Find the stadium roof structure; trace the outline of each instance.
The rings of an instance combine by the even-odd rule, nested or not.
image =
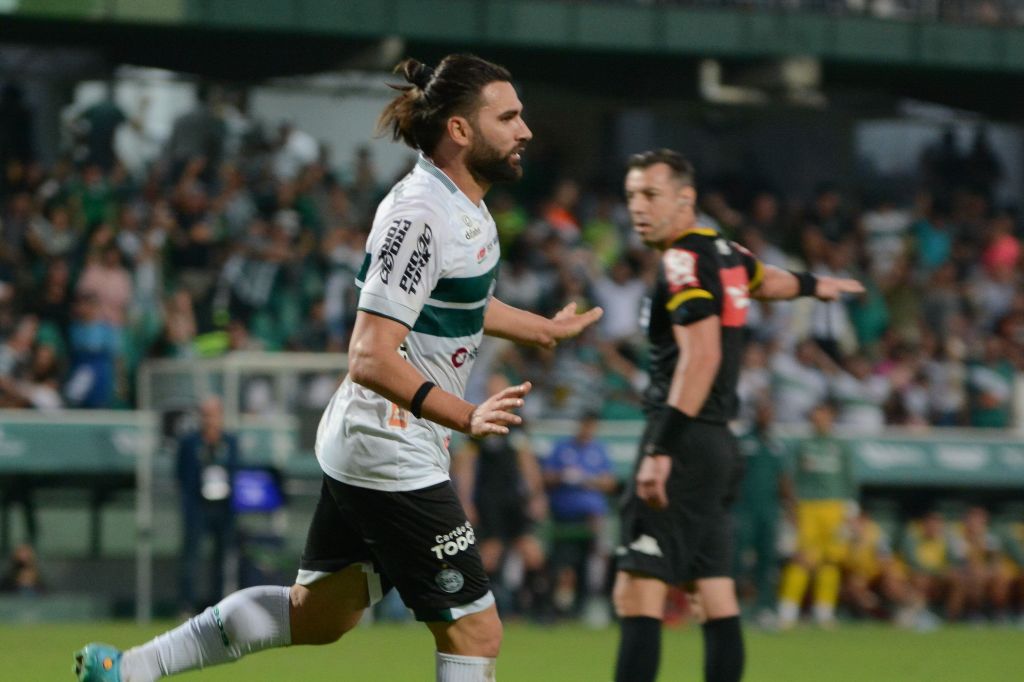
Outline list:
[[[160,67],[223,80],[257,82],[268,78],[351,68],[378,68],[393,65],[397,53],[430,60],[452,51],[473,51],[506,65],[523,81],[548,83],[562,89],[623,99],[696,96],[699,90],[699,62],[714,57],[744,81],[774,70],[781,61],[795,56],[819,61],[821,88],[877,91],[1008,117],[1016,114],[1010,94],[1024,86],[1024,30],[1019,27],[946,23],[924,16],[888,19],[797,10],[746,10],[712,2],[695,6],[617,2],[586,3],[549,0],[265,0],[257,4],[233,0],[0,0],[0,43],[83,48],[99,54],[110,67],[122,64]]]

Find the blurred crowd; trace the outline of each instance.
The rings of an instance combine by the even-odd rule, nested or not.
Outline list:
[[[0,97],[0,235],[0,406],[33,408],[133,406],[133,375],[145,357],[210,357],[236,350],[345,350],[355,311],[354,279],[376,203],[397,178],[380,176],[367,149],[337,168],[313,137],[287,122],[271,125],[249,119],[229,91],[200,89],[196,108],[178,118],[167,140],[149,140],[109,96],[68,118],[67,153],[50,166],[36,162],[29,146],[31,118],[16,86],[8,85]],[[1024,296],[1020,289],[1020,228],[1015,208],[995,205],[992,192],[1004,172],[982,126],[969,146],[960,145],[949,131],[922,154],[917,196],[853,195],[838,184],[822,184],[811,198],[792,197],[781,188],[700,179],[701,222],[741,242],[768,264],[863,278],[867,294],[835,303],[802,300],[751,307],[750,339],[740,388],[747,409],[765,394],[777,397],[779,422],[802,422],[811,406],[829,397],[839,403],[839,424],[870,431],[887,425],[1008,427],[1013,423],[1013,384],[1024,359]],[[496,295],[514,305],[550,315],[568,301],[605,307],[600,325],[552,352],[491,343],[480,350],[481,378],[496,369],[538,384],[525,416],[573,417],[590,410],[605,419],[636,418],[645,376],[642,320],[645,292],[657,268],[656,256],[633,237],[620,192],[542,168],[547,186],[497,188],[487,199],[502,239],[503,261]]]

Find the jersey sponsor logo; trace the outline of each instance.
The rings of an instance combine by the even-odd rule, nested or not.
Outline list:
[[[468,241],[472,241],[482,234],[482,229],[480,225],[472,222],[467,216],[463,216],[463,219],[467,226],[463,233],[464,238]]]
[[[391,271],[393,270],[395,257],[399,251],[406,235],[411,225],[411,221],[403,219],[395,219],[388,228],[384,243],[378,253],[378,257],[381,262],[380,278],[383,283],[388,284]]]
[[[486,245],[481,247],[477,253],[476,259],[478,264],[483,262],[484,259],[498,246],[499,242],[497,236],[494,236]]]
[[[446,593],[451,594],[458,592],[463,588],[465,580],[463,574],[457,570],[450,568],[446,568],[438,573],[435,577],[435,582],[440,589]]]
[[[732,249],[730,248],[730,244],[723,239],[716,239],[715,242],[716,247],[720,254],[724,256],[728,256],[732,253]]]
[[[477,356],[478,352],[478,348],[468,349],[465,347],[459,347],[451,356],[451,360],[452,364],[455,368],[459,368],[465,364],[467,360],[474,360]]]
[[[442,559],[446,556],[453,556],[475,544],[475,533],[471,524],[468,522],[445,534],[440,534],[436,535],[434,540],[436,544],[430,548],[438,560]]]
[[[432,242],[432,231],[429,225],[425,224],[423,232],[417,239],[416,246],[402,275],[399,285],[402,290],[414,295],[422,279],[423,271],[430,260],[431,256],[430,246]]]
[[[627,547],[631,550],[643,554],[659,557],[664,557],[663,553],[656,539],[650,535],[642,534]]]
[[[697,254],[684,249],[673,248],[666,251],[663,257],[663,264],[667,283],[671,292],[675,293],[686,287],[693,286],[699,283],[696,275],[697,267]]]
[[[744,267],[740,265],[720,270],[720,274],[723,290],[725,294],[721,312],[722,326],[727,327],[741,327],[745,324],[750,303],[747,272]]]

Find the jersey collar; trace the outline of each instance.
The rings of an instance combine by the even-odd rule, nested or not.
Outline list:
[[[460,193],[459,189],[449,177],[421,153],[417,161],[417,166],[428,174],[432,176],[440,182],[453,194]]]
[[[439,182],[452,194],[459,198],[462,202],[471,207],[476,211],[486,215],[486,210],[482,199],[479,206],[472,202],[444,172],[421,152],[415,165],[421,170]]]

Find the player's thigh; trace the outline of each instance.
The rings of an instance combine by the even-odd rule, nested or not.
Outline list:
[[[726,577],[699,578],[696,582],[698,592],[707,619],[711,620],[735,616],[739,614],[739,607],[736,595],[735,584],[732,578]]]
[[[664,616],[665,601],[667,596],[669,587],[667,583],[658,578],[638,573],[621,570],[617,572],[613,589],[613,601],[617,616],[622,617],[648,617],[660,619]]]
[[[385,492],[337,484],[337,496],[344,510],[355,520],[362,536],[370,546],[375,561],[391,584],[397,588],[404,602],[414,613],[417,620],[447,622],[487,609],[494,601],[478,549],[475,533],[451,484],[446,482],[411,491]]]
[[[370,603],[367,575],[362,564],[355,564],[308,584],[294,584],[290,591],[290,619],[292,644],[320,644],[334,641],[358,623],[364,610]]]
[[[503,634],[503,627],[495,606],[491,605],[487,609],[464,616],[452,622],[431,621],[426,623],[434,637],[437,651],[464,656],[497,657]]]
[[[840,500],[822,501],[820,514],[822,518],[822,536],[824,555],[825,560],[834,563],[843,562],[849,550],[849,545],[847,537],[847,530],[848,526],[846,504]]]

